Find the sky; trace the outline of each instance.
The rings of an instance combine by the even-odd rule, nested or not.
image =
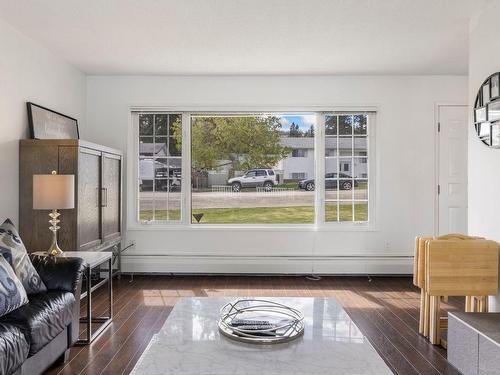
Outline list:
[[[315,114],[284,114],[280,116],[281,118],[280,122],[282,126],[282,131],[288,131],[292,123],[298,124],[301,131],[305,131],[309,130],[311,125],[315,123]]]

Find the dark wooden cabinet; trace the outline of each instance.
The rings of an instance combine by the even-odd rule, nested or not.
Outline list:
[[[78,250],[84,251],[119,250],[121,238],[122,166],[122,153],[118,150],[80,140],[20,140],[20,233],[27,248],[31,252],[48,249],[51,240],[48,221],[48,211],[32,210],[32,175],[37,174],[50,174],[53,169],[59,174],[75,174],[75,208],[71,210],[61,210],[59,237],[59,244],[63,251]]]

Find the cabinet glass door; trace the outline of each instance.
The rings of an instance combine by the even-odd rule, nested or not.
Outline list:
[[[120,203],[121,187],[121,160],[120,156],[104,153],[102,161],[102,201],[102,224],[103,236],[104,242],[120,236],[121,228],[121,211]]]
[[[100,213],[101,159],[101,152],[93,150],[81,148],[79,153],[78,198],[78,214],[79,250],[86,250],[92,248],[101,244],[101,217]]]

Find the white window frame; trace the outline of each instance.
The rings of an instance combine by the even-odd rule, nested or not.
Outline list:
[[[129,107],[129,121],[127,159],[133,162],[127,162],[127,220],[126,224],[127,230],[137,231],[150,230],[226,230],[230,229],[241,230],[284,230],[288,229],[310,231],[378,231],[378,213],[376,209],[379,201],[377,190],[377,169],[378,161],[376,149],[376,131],[378,116],[378,108],[374,106],[356,106],[348,107],[335,105],[315,106],[277,107],[261,106],[251,107],[221,107],[187,106],[183,105],[175,106],[148,106],[141,105]],[[191,183],[190,179],[191,163],[191,114],[219,114],[252,113],[256,114],[267,113],[316,113],[316,125],[314,139],[315,148],[314,150],[315,174],[317,182],[315,192],[315,223],[311,224],[195,224],[191,224]],[[325,164],[325,137],[324,120],[326,114],[342,111],[349,112],[375,112],[371,119],[368,141],[368,198],[369,220],[365,222],[325,222],[325,190],[324,186]],[[138,220],[138,196],[139,192],[138,179],[138,154],[139,150],[138,121],[133,121],[137,113],[159,113],[182,114],[182,159],[181,220],[173,222],[155,222],[143,223]]]
[[[321,218],[316,217],[316,223],[320,223],[322,227],[329,228],[334,227],[340,229],[360,229],[370,231],[374,231],[378,230],[377,224],[378,220],[378,214],[376,209],[379,198],[377,191],[377,176],[375,167],[378,163],[378,158],[376,152],[376,134],[378,113],[377,109],[367,110],[354,109],[354,110],[343,109],[339,111],[327,111],[322,113],[323,116],[317,121],[322,120],[322,126],[319,127],[322,133],[321,140],[316,140],[316,142],[321,142],[321,146],[316,144],[316,147],[322,147],[321,155],[316,154],[316,158],[322,157],[321,164],[323,168],[322,173],[323,179],[320,186],[323,190],[321,194],[322,199],[317,203],[321,205],[322,212],[318,213],[318,206],[316,206],[317,215],[321,214]],[[325,115],[332,114],[339,115],[351,115],[357,113],[365,113],[369,115],[367,134],[368,144],[367,142],[368,150],[367,155],[362,157],[367,157],[368,185],[368,221],[356,222],[358,221],[333,221],[329,222],[325,221],[325,210],[326,204],[324,184],[324,176],[326,172],[325,163],[326,163],[325,146],[326,137],[324,123]],[[336,159],[341,158],[337,150]],[[339,163],[338,173],[343,172],[340,167]]]

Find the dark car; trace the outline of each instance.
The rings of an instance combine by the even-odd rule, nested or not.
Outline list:
[[[358,184],[356,180],[353,181],[351,176],[341,173],[337,177],[337,173],[327,173],[325,176],[325,189],[337,189],[337,182],[339,185],[340,190],[352,190],[353,185],[357,188]],[[314,191],[315,187],[315,179],[307,179],[299,181],[298,186],[301,190],[302,189],[309,191]]]

